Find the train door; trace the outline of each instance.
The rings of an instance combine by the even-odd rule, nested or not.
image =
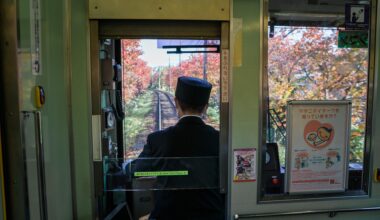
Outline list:
[[[145,21],[127,20],[123,21],[93,20],[91,24],[91,47],[93,134],[94,144],[94,176],[98,216],[102,219],[136,219],[149,213],[154,207],[154,191],[162,190],[217,189],[224,194],[226,189],[227,166],[226,162],[228,139],[228,48],[229,26],[227,22],[193,21]],[[173,164],[176,169],[168,171],[145,169],[137,165],[141,161],[139,157],[149,133],[164,129],[175,124],[178,119],[174,101],[174,92],[178,77],[183,75],[206,79],[213,85],[207,114],[202,118],[205,122],[220,131],[219,156],[207,158],[192,158],[164,159],[166,163]],[[218,167],[218,182],[198,183],[190,180],[186,166],[191,166],[195,164],[203,167],[203,177],[207,172],[212,173],[209,167]],[[185,179],[190,184],[159,185],[159,177],[168,175]],[[144,158],[144,164],[157,163],[155,158]]]

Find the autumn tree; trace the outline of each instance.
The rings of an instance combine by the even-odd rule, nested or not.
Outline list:
[[[352,100],[352,131],[351,139],[352,155],[353,159],[361,160],[364,141],[364,132],[366,113],[367,87],[368,79],[367,73],[368,67],[368,49],[340,48],[337,47],[338,32],[336,29],[316,28],[284,27],[277,27],[275,30],[275,36],[268,41],[268,62],[269,106],[277,111],[280,117],[285,121],[285,113],[287,101],[292,100]]]
[[[143,61],[140,57],[143,53],[140,47],[140,40],[122,40],[122,71],[123,79],[122,77],[123,87],[123,97],[125,102],[129,101],[135,97],[140,94],[150,85],[151,77],[151,69],[144,60]]]
[[[206,53],[208,54],[200,53],[196,53],[198,54],[193,54],[190,58],[182,61],[177,65],[171,67],[163,72],[165,84],[169,87],[174,91],[176,84],[177,80],[176,79],[180,76],[190,76],[200,78],[202,79],[206,77],[206,79],[213,85],[212,96],[216,97],[219,93],[220,75],[220,53]],[[206,74],[204,77],[204,63],[206,63],[205,70],[206,68]]]
[[[220,115],[219,111],[220,97],[220,53],[195,53],[188,58],[179,62],[178,65],[172,66],[156,67],[153,71],[152,82],[152,86],[161,90],[165,90],[174,93],[176,86],[177,78],[181,76],[190,76],[199,78],[203,79],[206,78],[213,86],[210,97],[209,104],[208,113],[207,111],[208,119],[208,123],[214,125],[218,127]]]

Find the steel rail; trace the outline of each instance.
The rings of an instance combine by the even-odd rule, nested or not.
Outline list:
[[[162,92],[167,98],[169,101],[173,109],[176,109],[176,107],[174,103],[167,92]]]
[[[157,97],[157,118],[158,130],[162,130],[162,115],[161,111],[162,111],[161,103],[160,92],[157,91],[156,93]]]
[[[174,103],[169,94],[166,92],[158,90],[156,90],[157,100],[157,111],[156,115],[157,119],[157,128],[158,130],[162,130],[163,121],[162,119],[163,115],[162,110],[163,110],[162,105],[161,94],[166,97],[166,98],[170,104],[172,109],[175,111],[176,108]]]

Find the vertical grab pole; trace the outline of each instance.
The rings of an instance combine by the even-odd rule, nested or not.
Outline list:
[[[35,126],[37,140],[36,141],[36,150],[37,168],[38,182],[39,188],[38,186],[40,201],[40,207],[41,219],[45,220],[46,219],[47,219],[46,193],[45,186],[45,178],[44,157],[44,149],[43,145],[42,128],[41,112],[39,111],[35,111],[34,114],[36,123]]]

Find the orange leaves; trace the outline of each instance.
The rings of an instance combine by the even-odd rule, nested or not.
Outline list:
[[[170,89],[174,90],[176,85],[177,79],[180,76],[190,76],[200,78],[206,78],[213,86],[212,95],[217,95],[219,91],[220,77],[220,54],[214,53],[208,53],[206,54],[200,53],[196,54],[193,54],[189,59],[181,61],[177,66],[170,67],[165,71],[163,71],[165,81],[166,85],[170,85]],[[206,73],[204,76],[204,72]]]
[[[139,94],[145,89],[149,86],[151,79],[151,69],[146,62],[141,59],[140,56],[143,52],[140,47],[140,40],[122,40],[121,42],[122,46],[121,50],[122,54],[122,69],[123,81],[122,79],[123,87],[123,97],[125,102],[127,102]]]
[[[353,109],[354,122],[358,124],[364,123],[365,118],[362,113],[366,110],[368,59],[368,49],[341,49],[337,48],[337,29],[296,27],[275,27],[275,36],[268,39],[268,78],[270,101],[270,106],[280,111],[285,108],[287,100],[323,100],[330,99],[334,100],[349,99],[356,100],[357,103]]]

